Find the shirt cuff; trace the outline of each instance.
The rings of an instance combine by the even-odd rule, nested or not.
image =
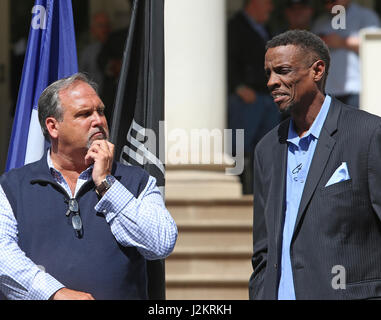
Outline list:
[[[100,212],[103,213],[108,224],[119,212],[123,210],[134,197],[133,194],[118,181],[116,180],[111,187],[103,196],[100,200],[95,207],[96,212]]]
[[[66,287],[58,281],[47,273],[40,270],[36,275],[33,281],[32,289],[31,287],[26,298],[28,300],[48,300],[56,292],[61,289]]]

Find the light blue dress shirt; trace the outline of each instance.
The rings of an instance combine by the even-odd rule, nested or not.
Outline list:
[[[290,254],[290,247],[297,215],[302,195],[309,169],[319,137],[322,128],[329,110],[331,102],[331,97],[327,95],[318,115],[307,133],[301,139],[295,131],[293,120],[290,121],[288,136],[288,150],[286,188],[286,203],[285,216],[282,245],[281,270],[281,276],[278,291],[278,300],[296,300],[295,294],[291,261]]]

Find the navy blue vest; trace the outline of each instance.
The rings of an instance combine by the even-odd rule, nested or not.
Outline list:
[[[77,238],[71,223],[71,217],[65,217],[69,205],[64,201],[69,198],[65,191],[54,181],[48,167],[45,155],[42,160],[18,169],[12,170],[2,176],[0,182],[11,205],[18,223],[19,239],[18,245],[35,264],[43,266],[48,273],[70,289],[87,292],[93,295],[95,299],[148,299],[146,259],[133,247],[122,247],[113,236],[103,214],[93,209],[99,200],[94,190],[92,179],[82,187],[76,198],[79,204],[80,215],[83,223],[83,238]],[[137,198],[148,182],[149,175],[139,167],[125,166],[119,163],[114,163],[112,174]]]

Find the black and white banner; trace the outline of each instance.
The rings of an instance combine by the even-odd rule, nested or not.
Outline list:
[[[164,198],[164,184],[165,166],[162,159],[160,159],[160,155],[157,151],[157,142],[159,142],[159,147],[164,144],[164,137],[157,135],[155,130],[145,128],[140,125],[133,119],[129,130],[127,134],[126,143],[124,146],[120,155],[120,162],[127,164],[140,166],[146,168],[150,175],[156,177],[159,188]]]
[[[110,139],[115,145],[116,159],[124,163],[143,167],[151,176],[155,177],[164,198],[165,174],[165,167],[159,156],[165,148],[164,137],[160,137],[159,130],[161,124],[164,119],[164,0],[132,0],[132,12],[129,29],[124,52],[122,69],[121,70],[112,118]],[[165,299],[165,282],[164,261],[147,261],[148,267],[149,299]]]

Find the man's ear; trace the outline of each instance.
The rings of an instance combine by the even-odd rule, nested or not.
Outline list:
[[[325,63],[323,60],[318,60],[313,64],[312,68],[314,73],[314,81],[316,82],[320,82],[324,77],[326,72],[326,68]]]
[[[54,139],[58,137],[59,122],[54,118],[52,117],[48,117],[47,119],[46,117],[45,124],[51,138],[55,138]]]

